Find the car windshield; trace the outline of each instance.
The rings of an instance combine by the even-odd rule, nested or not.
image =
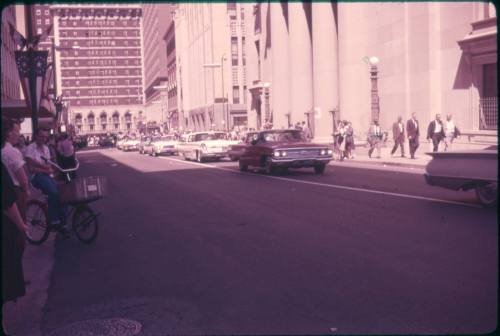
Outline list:
[[[215,140],[222,140],[226,139],[226,134],[224,133],[203,133],[199,134],[196,134],[195,137],[194,141],[198,141]]]
[[[304,139],[302,132],[294,130],[290,130],[292,131],[287,131],[265,132],[263,135],[265,141],[268,142],[294,142],[305,141],[305,137]]]
[[[163,136],[162,138],[161,136],[161,141],[171,141],[175,140],[174,136]]]

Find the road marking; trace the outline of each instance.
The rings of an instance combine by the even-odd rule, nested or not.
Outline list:
[[[179,161],[188,164],[195,165],[227,171],[234,173],[251,175],[252,176],[259,176],[279,180],[298,183],[318,186],[336,189],[355,191],[370,193],[375,194],[392,196],[397,197],[421,200],[441,203],[465,206],[476,208],[482,208],[482,206],[477,204],[472,204],[463,202],[446,200],[428,197],[413,195],[367,189],[337,185],[317,182],[309,181],[299,180],[276,176],[257,174],[247,172],[247,173],[237,171],[228,168],[215,166],[210,164],[187,161],[172,158],[162,157],[160,159]]]

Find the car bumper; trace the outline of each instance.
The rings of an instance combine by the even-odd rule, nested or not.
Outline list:
[[[227,152],[202,152],[201,155],[201,157],[206,158],[222,158],[227,156]]]
[[[319,165],[327,164],[332,160],[331,156],[326,158],[299,158],[289,159],[283,158],[285,159],[279,159],[273,158],[271,161],[274,166],[285,167],[298,167],[296,168],[305,167],[313,167]]]
[[[155,149],[155,152],[158,154],[172,154],[177,153],[177,149],[175,148],[164,148],[160,149]]]

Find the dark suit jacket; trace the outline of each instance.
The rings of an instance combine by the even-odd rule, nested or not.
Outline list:
[[[405,135],[405,128],[403,123],[402,131],[400,131],[399,124],[400,123],[396,122],[393,125],[393,136],[394,140],[399,139],[401,136],[404,141]]]
[[[429,123],[429,124],[427,132],[427,139],[430,139],[435,134],[436,120],[434,120]],[[441,130],[440,135],[444,137],[445,136],[444,132],[444,128],[441,122]]]
[[[407,121],[407,123],[406,128],[408,137],[417,138],[418,138],[420,134],[419,129],[420,129],[418,121],[416,121],[417,123],[417,127],[415,127],[413,120],[414,119],[411,119]]]

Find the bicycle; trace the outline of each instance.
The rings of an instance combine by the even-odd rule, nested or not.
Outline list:
[[[47,240],[51,232],[67,233],[63,231],[69,218],[72,217],[72,230],[81,243],[89,244],[96,239],[98,232],[98,217],[100,214],[93,211],[88,204],[102,198],[102,193],[98,192],[96,196],[80,198],[76,197],[66,200],[62,200],[62,204],[67,205],[69,209],[62,223],[54,225],[48,221],[48,204],[38,199],[31,199],[27,202],[26,213],[26,221],[28,228],[27,240],[34,245],[39,245]],[[55,167],[62,173],[65,178],[64,182],[57,184],[60,191],[64,188],[69,189],[76,189],[70,184],[80,180],[86,182],[85,178],[72,180],[70,173],[79,169],[79,162],[75,158],[76,164],[76,168],[64,169],[52,161],[45,158],[42,158],[48,163]],[[94,191],[99,188],[95,185],[83,183],[90,191]]]

